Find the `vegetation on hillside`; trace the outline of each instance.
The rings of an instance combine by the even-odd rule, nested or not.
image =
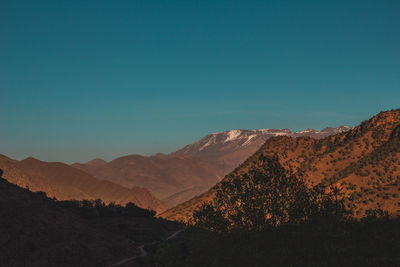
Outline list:
[[[100,198],[96,200],[83,200],[79,201],[75,200],[71,200],[59,201],[55,202],[57,205],[66,209],[71,210],[77,213],[81,216],[89,219],[101,217],[119,217],[123,216],[132,217],[154,217],[156,213],[152,210],[148,210],[141,208],[130,202],[123,206],[112,202],[106,205]]]
[[[180,239],[167,242],[159,247],[153,259],[157,266],[398,266],[400,262],[398,255],[400,248],[400,223],[396,220],[389,220],[388,213],[380,209],[366,211],[362,219],[358,220],[351,216],[353,212],[349,199],[337,188],[324,189],[320,186],[310,187],[302,180],[288,173],[279,163],[277,158],[261,157],[258,162],[262,168],[255,168],[226,182],[219,184],[215,198],[195,211],[192,222],[185,234]]]
[[[320,186],[308,187],[305,181],[288,173],[279,163],[278,159],[260,155],[258,168],[252,168],[248,172],[218,184],[213,202],[204,203],[193,215],[193,222],[196,226],[215,231],[246,230],[259,231],[268,228],[291,224],[299,224],[309,221],[322,220],[326,221],[337,220],[345,220],[352,212],[351,208],[346,208],[346,200],[341,194],[339,189],[333,187],[328,190]]]

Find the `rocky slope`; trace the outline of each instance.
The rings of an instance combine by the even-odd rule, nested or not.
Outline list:
[[[258,166],[258,157],[277,155],[282,166],[293,173],[301,176],[311,183],[335,184],[341,186],[355,202],[360,213],[369,208],[381,207],[389,211],[393,214],[398,214],[400,176],[400,109],[391,111],[383,112],[364,122],[353,129],[320,139],[305,137],[278,136],[268,139],[257,152],[231,173],[224,178],[225,180],[245,172],[251,167]],[[171,219],[186,220],[199,205],[213,197],[213,188],[202,195],[194,198],[171,209],[162,214],[163,217]]]
[[[160,211],[164,210],[166,206],[146,189],[138,187],[127,188],[115,183],[109,181],[99,180],[88,174],[82,171],[63,163],[55,162],[45,162],[30,158],[20,161],[13,160],[3,155],[0,155],[0,167],[4,172],[4,176],[10,182],[24,188],[28,188],[33,191],[43,191],[50,197],[54,197],[59,200],[76,199],[76,200],[89,199],[101,199],[107,203],[114,202],[118,204],[123,204],[132,202],[141,207]]]
[[[202,160],[215,163],[224,168],[227,172],[231,171],[260,148],[269,138],[279,136],[285,136],[296,137],[307,136],[319,139],[335,134],[347,131],[352,128],[348,126],[340,126],[335,128],[327,127],[320,131],[309,129],[297,132],[292,132],[288,129],[271,129],[249,130],[234,130],[210,134],[200,140],[181,149],[171,154],[171,155],[190,156],[202,159]]]

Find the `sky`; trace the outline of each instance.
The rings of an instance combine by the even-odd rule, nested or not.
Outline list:
[[[169,153],[210,133],[234,129],[288,128],[295,131],[310,128],[319,130],[327,126],[356,125],[381,111],[400,107],[400,1],[371,1],[367,0],[337,1],[155,1],[72,1],[40,1],[0,0],[0,153],[16,159],[32,156],[45,161],[82,162],[98,157],[108,160],[127,154],[151,155],[158,152]]]

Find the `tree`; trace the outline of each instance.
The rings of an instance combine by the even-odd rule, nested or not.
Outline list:
[[[304,180],[288,173],[280,164],[277,157],[268,157],[261,155],[258,160],[257,164],[245,173],[229,177],[217,185],[215,196],[212,202],[203,204],[193,215],[193,221],[195,225],[214,231],[222,231],[238,229],[243,230],[262,230],[268,227],[274,227],[286,224],[298,224],[307,221],[327,218],[344,219],[349,212],[345,207],[344,200],[337,188],[326,189],[320,186],[308,187]]]

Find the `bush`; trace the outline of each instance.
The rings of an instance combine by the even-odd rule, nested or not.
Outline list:
[[[128,203],[124,206],[119,205],[112,202],[107,205],[100,199],[96,200],[80,200],[82,201],[73,200],[57,201],[56,204],[64,208],[68,208],[76,212],[81,216],[89,219],[93,218],[102,217],[116,217],[120,216],[141,217],[155,217],[155,211],[143,209],[137,206],[133,203]]]

